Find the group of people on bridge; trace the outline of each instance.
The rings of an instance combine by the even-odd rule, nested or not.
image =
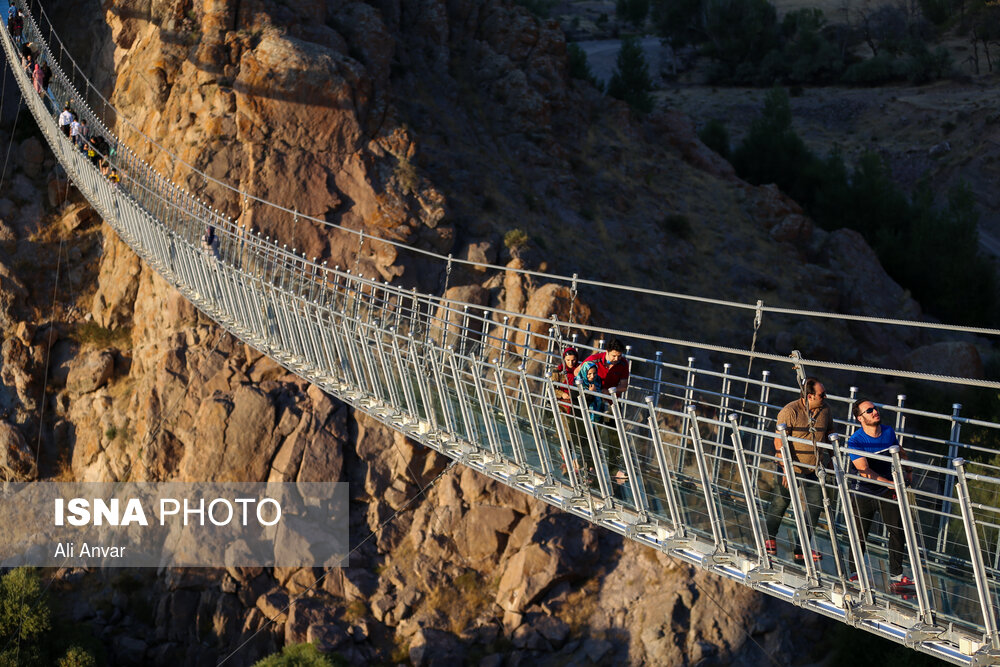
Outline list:
[[[790,402],[779,411],[776,421],[778,431],[774,443],[777,476],[762,484],[762,500],[765,504],[766,550],[771,556],[778,553],[778,533],[791,501],[786,465],[790,462],[803,489],[810,526],[817,526],[824,504],[824,489],[816,470],[825,465],[823,443],[828,443],[833,432],[833,420],[824,385],[817,378],[809,377],[802,382],[800,397]],[[860,425],[847,442],[852,474],[850,488],[854,496],[854,516],[863,549],[877,513],[888,532],[888,571],[890,592],[906,595],[913,592],[914,581],[903,573],[904,536],[890,461],[864,454],[886,455],[891,448],[900,444],[893,427],[882,423],[879,408],[870,399],[859,399],[852,404],[852,414]],[[576,347],[565,347],[561,362],[551,373],[569,439],[578,443],[584,441],[579,419],[575,419],[574,391],[585,390],[588,418],[594,425],[607,422],[607,403],[612,392],[622,396],[628,386],[630,372],[624,343],[614,338],[607,346],[582,360]],[[821,552],[810,550],[808,556],[796,534],[792,555],[799,563],[808,557],[816,561],[822,558]],[[624,471],[619,470],[611,477],[619,486],[627,481]],[[852,553],[848,560],[848,569],[854,581],[857,577]],[[583,449],[588,468],[594,465]],[[906,478],[908,484],[913,472],[907,471]]]

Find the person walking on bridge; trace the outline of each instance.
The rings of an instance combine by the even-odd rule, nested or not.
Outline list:
[[[67,138],[70,138],[71,126],[75,119],[75,116],[71,109],[70,103],[66,102],[64,109],[60,114],[58,118],[58,124],[60,129]]]
[[[800,397],[784,406],[777,416],[777,424],[783,424],[789,440],[789,452],[784,451],[781,436],[774,438],[775,454],[781,469],[781,485],[775,484],[772,499],[766,512],[766,526],[768,537],[764,545],[769,554],[777,555],[776,536],[791,500],[786,467],[791,460],[799,480],[803,481],[805,499],[811,527],[815,527],[822,509],[822,492],[815,472],[817,465],[822,465],[821,453],[816,443],[828,441],[832,425],[831,411],[825,401],[826,394],[824,385],[816,378],[808,377],[803,383]],[[805,557],[799,535],[795,537],[794,559],[801,562]],[[812,560],[820,560],[820,552],[811,551]]]
[[[894,593],[905,593],[911,591],[914,585],[913,580],[903,575],[904,536],[899,507],[896,501],[896,494],[902,492],[895,487],[892,476],[892,465],[890,461],[868,457],[861,453],[849,452],[853,472],[859,476],[851,481],[862,552],[866,549],[866,539],[877,510],[888,532],[889,580],[890,591]],[[848,441],[848,449],[889,456],[889,449],[900,444],[892,426],[881,424],[881,417],[878,409],[872,401],[863,399],[855,402],[852,411],[862,428],[854,433]],[[854,560],[852,552],[849,557],[849,570],[853,570]],[[912,479],[912,470],[906,470],[907,483]],[[905,459],[905,454],[901,449],[900,456]]]
[[[628,362],[625,358],[625,346],[619,339],[611,339],[608,343],[605,351],[592,354],[586,358],[585,362],[595,362],[598,374],[601,380],[601,388],[604,393],[610,393],[610,388],[615,388],[619,396],[623,395],[628,387],[630,371]]]

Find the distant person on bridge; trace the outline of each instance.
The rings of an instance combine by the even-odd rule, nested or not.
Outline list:
[[[22,13],[18,10],[14,16],[10,19],[8,24],[10,31],[15,43],[19,43],[21,39],[24,22]]]
[[[64,110],[60,114],[58,118],[58,124],[64,135],[68,138],[70,137],[72,123],[75,121],[75,115],[71,109],[69,102],[65,104]]]
[[[892,480],[892,463],[887,460],[870,459],[862,454],[849,452],[853,471],[861,478],[852,479],[852,489],[856,492],[853,499],[863,552],[866,547],[866,539],[877,510],[886,527],[888,535],[890,590],[895,593],[911,592],[914,584],[913,580],[903,575],[904,536],[899,508],[896,501],[897,490]],[[855,402],[852,411],[862,428],[854,433],[848,441],[848,448],[874,454],[889,455],[888,449],[900,445],[893,428],[887,425],[882,425],[879,411],[872,401],[863,399]],[[853,571],[854,560],[852,552],[849,557],[849,570]],[[907,483],[912,479],[912,471],[907,469]],[[900,456],[905,457],[901,449]]]
[[[44,93],[43,78],[44,80],[41,64],[36,62],[34,68],[32,75],[32,80],[35,91],[42,96]]]
[[[772,499],[767,509],[766,526],[768,537],[764,545],[769,554],[776,555],[777,550],[776,536],[790,502],[790,496],[785,468],[789,460],[796,462],[794,468],[799,480],[804,481],[804,492],[811,526],[815,527],[822,509],[822,491],[815,473],[816,465],[822,465],[821,453],[816,444],[828,440],[832,424],[831,412],[825,401],[826,394],[824,385],[815,378],[805,378],[801,391],[801,397],[785,405],[777,416],[776,423],[784,425],[788,437],[807,441],[789,441],[791,452],[784,452],[781,437],[774,438],[775,453],[781,469],[781,484],[774,487]],[[804,560],[804,551],[796,531],[795,561]],[[812,560],[819,560],[822,554],[812,551]]]
[[[82,134],[83,124],[74,117],[74,118],[69,127],[69,134],[71,142],[74,147],[81,146],[83,145],[82,138]]]

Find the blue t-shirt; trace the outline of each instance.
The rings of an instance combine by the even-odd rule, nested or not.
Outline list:
[[[869,453],[876,454],[889,455],[888,449],[898,444],[895,432],[892,427],[883,425],[879,437],[872,437],[868,435],[860,428],[849,438],[848,447]],[[850,453],[849,456],[852,463],[859,458],[865,457],[869,468],[880,476],[892,480],[891,462],[868,457],[861,454]],[[884,485],[865,479],[854,479],[853,484],[854,490],[875,495],[882,495],[888,490]],[[856,467],[853,472],[858,474]]]

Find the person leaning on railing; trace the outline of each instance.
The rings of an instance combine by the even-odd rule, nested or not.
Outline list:
[[[896,501],[897,492],[892,477],[892,465],[890,460],[871,458],[859,453],[849,452],[853,471],[857,475],[852,482],[852,490],[856,492],[853,499],[861,542],[861,550],[865,551],[865,541],[877,510],[888,532],[890,591],[896,593],[905,593],[913,587],[913,580],[903,575],[904,536],[899,508]],[[852,411],[862,428],[855,432],[848,441],[848,448],[873,454],[888,455],[890,448],[900,444],[892,427],[882,424],[879,411],[872,401],[862,398],[853,404]],[[849,571],[854,570],[854,558],[851,552],[848,563]],[[906,470],[907,482],[912,478],[912,471]],[[900,449],[900,455],[905,458],[904,452]]]
[[[767,510],[766,526],[768,537],[764,545],[769,554],[777,555],[776,536],[791,500],[785,468],[789,459],[794,462],[794,468],[799,480],[804,481],[803,487],[811,526],[816,526],[822,507],[822,491],[815,473],[816,466],[821,464],[820,451],[815,444],[828,441],[832,424],[831,411],[825,401],[826,394],[824,385],[815,378],[809,377],[803,382],[800,398],[785,405],[777,416],[777,424],[784,425],[791,451],[785,453],[781,437],[774,438],[775,454],[781,469],[781,484],[774,487],[772,499]],[[799,535],[795,536],[794,560],[801,561],[804,557]],[[812,560],[820,560],[820,552],[812,551]]]

